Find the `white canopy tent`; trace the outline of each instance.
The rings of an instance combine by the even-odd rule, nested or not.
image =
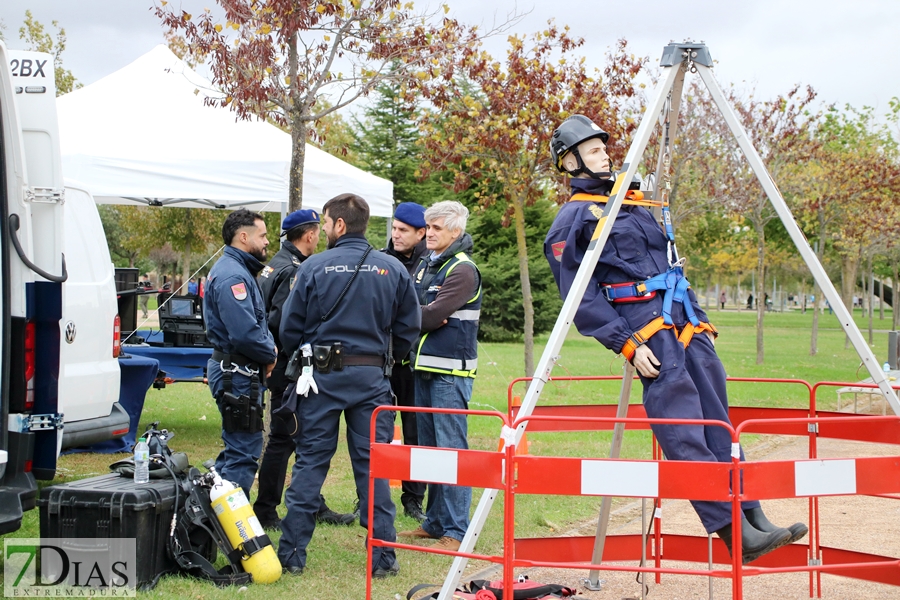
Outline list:
[[[291,136],[271,124],[259,121],[236,121],[236,114],[227,108],[204,106],[203,97],[221,95],[208,80],[190,69],[163,44],[108,77],[58,98],[59,125],[64,176],[83,182],[99,203],[214,208],[237,208],[281,212],[288,201],[288,176],[291,152]],[[391,217],[393,205],[392,183],[355,167],[307,143],[304,169],[303,208],[320,209],[328,199],[346,191],[358,194],[369,201],[371,216]]]

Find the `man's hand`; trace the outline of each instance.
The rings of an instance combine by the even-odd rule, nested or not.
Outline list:
[[[715,335],[710,331],[704,331],[704,332],[707,336],[714,347],[715,347],[716,339]]]
[[[655,356],[647,345],[641,345],[636,348],[632,359],[632,363],[641,375],[647,378],[656,378],[659,374],[660,361]]]
[[[278,350],[275,346],[274,349],[276,357],[276,361],[274,361],[266,366],[265,371],[265,375],[267,379],[270,376],[274,369],[275,365],[277,361]]]

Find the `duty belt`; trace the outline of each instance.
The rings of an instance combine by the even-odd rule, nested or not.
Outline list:
[[[385,362],[384,356],[368,355],[343,355],[343,366],[374,366],[383,367]]]
[[[245,356],[235,352],[229,353],[219,349],[214,349],[211,356],[212,360],[222,363],[230,363],[236,366],[240,369],[247,370],[259,370],[259,364]]]

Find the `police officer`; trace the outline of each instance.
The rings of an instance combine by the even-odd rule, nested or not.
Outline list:
[[[413,202],[403,202],[396,207],[391,228],[391,237],[386,248],[382,251],[398,259],[412,276],[427,248],[424,238],[426,225],[424,217],[425,207]],[[391,387],[398,405],[407,407],[415,406],[415,378],[408,359],[399,357],[391,377]],[[402,481],[401,503],[406,515],[420,522],[425,521],[425,515],[422,507],[426,489],[426,483],[411,481]],[[415,413],[401,412],[403,443],[409,445],[419,445]]]
[[[296,413],[301,426],[297,441],[297,457],[285,499],[288,511],[283,521],[278,556],[287,573],[301,574],[307,562],[306,549],[314,531],[320,491],[337,445],[341,413],[347,425],[347,443],[361,506],[360,525],[368,525],[368,488],[370,424],[374,408],[392,403],[389,379],[392,355],[406,356],[419,333],[420,311],[411,279],[401,262],[385,254],[372,251],[364,236],[370,213],[367,202],[355,194],[343,194],[329,200],[323,208],[324,226],[329,250],[308,259],[298,270],[294,286],[284,307],[280,335],[286,354],[301,348],[305,367],[295,386],[289,387],[285,394],[296,394]],[[373,530],[377,539],[395,541],[394,509],[387,480],[375,480]],[[373,577],[386,577],[400,571],[393,549],[374,548]],[[377,423],[376,441],[388,444],[393,432],[391,413],[383,413]]]
[[[319,241],[320,217],[316,211],[307,209],[295,211],[286,217],[282,224],[283,245],[259,275],[259,286],[264,299],[269,329],[273,336],[279,352],[274,369],[267,379],[272,416],[268,438],[259,471],[259,488],[253,511],[265,529],[276,529],[281,525],[276,510],[281,501],[289,458],[296,446],[291,436],[297,433],[299,424],[293,412],[282,418],[278,412],[287,383],[284,376],[288,357],[283,351],[278,332],[281,321],[282,309],[292,285],[298,266],[315,252]],[[348,525],[354,521],[354,514],[338,514],[327,507],[323,496],[316,517],[319,522]]]
[[[715,331],[684,278],[680,263],[670,264],[668,253],[674,243],[674,232],[664,231],[640,201],[625,198],[574,320],[581,335],[592,336],[613,352],[625,354],[639,373],[644,390],[643,403],[649,418],[709,419],[729,422],[725,371],[714,349]],[[571,176],[572,197],[561,207],[546,238],[543,249],[563,298],[567,295],[593,236],[614,183],[606,147],[609,135],[584,115],[575,115],[565,120],[551,136],[551,159],[558,170]],[[653,424],[652,428],[667,459],[731,463],[731,438],[725,429],[714,426]],[[809,529],[799,522],[786,529],[774,526],[764,515],[758,501],[742,502],[742,557],[744,564],[804,536]],[[717,533],[731,550],[732,515],[730,503],[691,501],[708,533]]]
[[[224,254],[210,271],[204,299],[204,310],[207,338],[215,347],[207,366],[207,375],[210,389],[223,417],[222,437],[225,447],[216,459],[216,467],[222,477],[238,484],[248,497],[257,469],[257,462],[261,453],[263,420],[262,395],[264,375],[274,367],[276,356],[275,342],[268,329],[264,302],[254,276],[263,268],[268,243],[263,216],[240,208],[228,216],[223,225]]]

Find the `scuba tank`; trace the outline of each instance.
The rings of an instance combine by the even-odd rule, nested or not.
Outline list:
[[[282,567],[274,549],[243,491],[230,482],[223,480],[213,467],[208,467],[213,479],[213,484],[209,492],[210,503],[222,528],[225,532],[232,547],[242,549],[244,555],[240,561],[245,572],[251,574],[254,583],[266,584],[273,583],[279,579],[282,573]]]

